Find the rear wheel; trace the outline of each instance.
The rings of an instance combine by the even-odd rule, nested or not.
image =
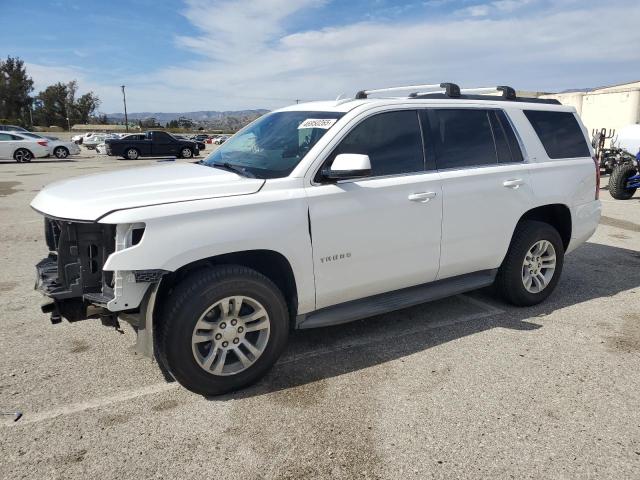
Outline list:
[[[137,149],[134,148],[130,148],[126,150],[126,154],[125,155],[127,159],[131,160],[135,160],[139,158],[139,153]]]
[[[637,189],[635,188],[626,188],[627,183],[629,178],[638,174],[638,170],[633,163],[625,163],[615,167],[613,170],[609,179],[609,193],[614,199],[623,200],[627,200],[633,197]]]
[[[14,158],[18,163],[29,162],[33,159],[33,155],[29,150],[21,148],[17,150],[14,154]]]
[[[59,146],[54,149],[54,156],[59,159],[64,159],[68,157],[69,156],[69,152],[67,148],[65,147]]]
[[[220,266],[194,273],[181,282],[174,290],[164,307],[159,330],[159,352],[166,366],[177,381],[186,388],[196,393],[209,396],[229,392],[249,385],[263,376],[279,357],[287,342],[289,326],[289,316],[286,303],[279,289],[266,277],[255,271],[241,266]]]
[[[557,230],[547,223],[527,220],[519,223],[517,227],[507,254],[499,270],[495,285],[498,292],[506,301],[518,306],[529,306],[537,304],[544,300],[552,293],[556,286],[562,271],[564,255],[564,247],[560,236]]]

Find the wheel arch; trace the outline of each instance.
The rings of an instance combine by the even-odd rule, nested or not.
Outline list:
[[[567,250],[571,240],[572,230],[572,221],[571,212],[568,206],[564,204],[547,204],[532,209],[524,213],[519,220],[518,224],[527,220],[534,220],[544,222],[552,226],[557,230],[561,237],[565,251]]]
[[[15,159],[15,156],[18,151],[23,150],[29,152],[32,158],[36,158],[32,151],[30,149],[23,146],[20,146],[13,151],[12,158]]]
[[[198,260],[182,266],[174,272],[164,276],[158,288],[156,296],[157,300],[153,310],[154,324],[159,317],[158,313],[162,307],[163,300],[170,294],[173,287],[193,272],[219,265],[240,265],[255,270],[270,279],[281,291],[286,300],[292,325],[297,314],[298,300],[297,287],[292,266],[287,258],[282,254],[273,250],[247,250],[218,255]]]

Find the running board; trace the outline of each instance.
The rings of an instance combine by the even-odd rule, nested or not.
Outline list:
[[[306,314],[299,315],[296,320],[296,329],[306,329],[340,324],[378,315],[451,296],[491,285],[494,281],[497,271],[497,269],[476,272],[390,292],[348,302],[328,307]]]

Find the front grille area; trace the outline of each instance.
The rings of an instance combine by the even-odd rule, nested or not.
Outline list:
[[[103,272],[103,266],[108,257],[115,249],[115,226],[93,223],[84,223],[45,218],[45,236],[50,255],[37,265],[38,275],[37,288],[54,300],[59,307],[64,303],[74,302],[74,311],[79,310],[78,315],[82,316],[86,310],[86,305],[96,298],[113,298],[113,272]]]

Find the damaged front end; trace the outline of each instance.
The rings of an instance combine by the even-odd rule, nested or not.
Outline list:
[[[50,254],[36,265],[37,275],[35,288],[53,301],[42,306],[42,312],[50,314],[51,323],[60,323],[63,317],[70,322],[93,318],[100,318],[103,324],[119,328],[118,314],[136,313],[150,285],[159,281],[165,272],[160,270],[130,271],[109,271],[102,269],[109,256],[116,252],[135,246],[140,242],[144,233],[144,224],[115,225],[73,221],[45,217],[45,237]]]

